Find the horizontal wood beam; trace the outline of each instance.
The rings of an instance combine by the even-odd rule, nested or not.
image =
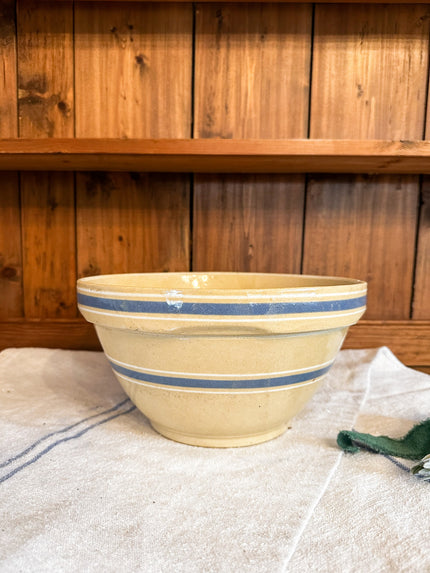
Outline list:
[[[81,319],[43,319],[41,320],[17,320],[0,322],[0,350],[12,347],[34,347],[55,348],[77,350],[102,350],[93,325]]]
[[[164,172],[227,173],[351,173],[430,174],[430,141],[348,140],[315,140],[309,139],[275,140],[191,139],[128,139],[1,139],[0,144],[0,170],[75,171],[141,171]]]
[[[378,321],[362,320],[356,325],[350,328],[344,344],[344,348],[354,349],[365,348],[377,348],[381,346],[386,346],[405,364],[409,366],[430,366],[430,321]]]
[[[382,346],[388,346],[403,363],[410,366],[430,366],[430,321],[369,321],[363,320],[350,329],[343,348],[376,348]],[[11,347],[38,347],[91,350],[101,350],[92,325],[80,319],[72,320],[26,320],[7,321],[0,323],[0,349]]]

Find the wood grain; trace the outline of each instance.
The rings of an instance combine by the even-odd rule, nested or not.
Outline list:
[[[185,270],[188,264],[189,232],[189,186],[187,180],[182,177],[173,175],[163,175],[104,173],[78,174],[77,185],[79,191],[77,209],[79,268],[80,276],[111,273],[153,271],[172,271]]]
[[[17,89],[16,66],[16,35],[15,4],[15,0],[5,0],[0,3],[0,112],[0,137],[4,138],[17,136]]]
[[[27,319],[25,320],[9,320],[4,322],[0,322],[0,351],[10,347],[32,347],[55,348],[74,350],[85,350],[100,351],[101,347],[93,325],[81,319],[47,319],[41,320]]]
[[[418,232],[418,237],[416,251],[416,265],[414,289],[414,295],[412,311],[412,317],[415,319],[423,319],[430,318],[430,299],[429,295],[430,289],[430,177],[423,177],[422,182],[420,202],[420,214]],[[427,104],[426,131],[425,135],[426,139],[430,139],[430,108]],[[428,97],[430,93],[430,87]]]
[[[315,138],[360,139],[422,139],[423,134],[428,56],[428,43],[430,10],[427,6],[411,5],[396,6],[363,4],[363,6],[346,5],[342,6],[316,6],[315,16],[310,137]]]
[[[78,159],[67,152],[54,159],[62,139],[74,137],[72,1],[18,1],[19,134],[18,123],[14,1],[5,0],[0,7],[0,138],[30,138],[29,147],[22,141],[15,157],[0,154],[0,169],[85,169],[235,171],[243,176],[204,176],[196,178],[194,225],[194,259],[195,265],[255,270],[296,270],[300,256],[303,195],[303,179],[289,176],[244,176],[244,171],[341,171],[393,173],[426,173],[430,169],[423,134],[428,58],[428,7],[406,3],[400,6],[317,6],[310,135],[319,140],[294,144],[295,149],[269,154],[271,139],[306,138],[310,45],[310,6],[258,4],[198,3],[196,17],[195,137],[210,139],[186,140],[185,145],[214,144],[214,148],[194,147],[195,155],[180,146],[191,134],[191,4],[76,2],[77,136],[120,139],[131,147],[112,156],[112,140],[97,141],[106,155],[88,145]],[[46,174],[22,173],[22,200],[14,173],[0,173],[0,318],[0,347],[22,345],[99,349],[93,327],[75,318],[74,284],[76,276],[73,181],[63,172]],[[381,177],[312,177],[309,182],[305,236],[304,271],[314,268],[332,274],[361,274],[370,281],[369,317],[408,317],[412,286],[413,254],[418,208],[417,178]],[[187,178],[169,175],[88,173],[78,175],[79,273],[137,270],[178,270],[187,268],[189,255],[189,199]],[[405,363],[419,366],[430,363],[429,289],[429,201],[426,181],[422,193],[413,316],[428,321],[362,321],[350,330],[345,347],[375,347],[387,344]],[[153,156],[135,157],[132,138],[172,138],[170,152],[163,145]],[[391,156],[369,144],[364,154],[346,155],[343,139],[380,139],[391,148]],[[16,320],[24,307],[21,293],[21,247],[25,255],[26,320]],[[34,145],[51,145],[44,160]],[[262,146],[255,156],[246,145]],[[21,242],[20,201],[22,205],[23,248]],[[326,156],[318,146],[333,146]],[[21,158],[23,153],[35,152],[31,160]]]
[[[430,178],[423,178],[419,227],[417,250],[417,254],[414,291],[413,314],[414,319],[430,319],[430,215]]]
[[[68,173],[38,174],[29,172],[22,178],[21,187],[25,301],[25,316],[33,318],[62,318],[77,316],[75,289],[76,274],[75,261],[75,243],[74,198],[73,193],[64,191],[70,187],[70,177]]]
[[[76,271],[75,242],[74,175],[66,173],[21,173],[21,198],[23,254],[24,300],[25,316],[29,318],[60,317],[73,317],[77,315],[75,291]],[[73,23],[72,2],[52,3],[41,4],[30,0],[20,0],[18,7],[18,77],[19,135],[32,138],[73,137]]]
[[[77,4],[75,9],[76,119],[76,137],[157,137],[174,138],[189,137],[191,129],[191,74],[192,52],[192,8],[190,4],[166,6],[154,3],[97,5],[90,3]]]
[[[220,173],[372,173],[416,174],[430,173],[430,141],[351,140],[271,139],[238,140],[234,139],[120,139],[114,138],[84,139],[21,139],[0,139],[0,169],[5,170],[108,170],[122,171]]]
[[[0,183],[1,187],[0,200],[0,296],[1,300],[0,307],[0,319],[22,316],[23,310],[22,269],[21,236],[20,205],[20,199],[18,183],[18,177],[16,173],[0,173]]]
[[[73,17],[71,1],[41,3],[36,0],[18,0],[18,90],[19,135],[27,137],[73,137]]]
[[[20,207],[18,175],[14,173],[0,173],[0,180],[1,191],[0,196],[0,314],[1,319],[23,316],[22,267],[21,242]],[[0,3],[0,138],[17,137],[17,88],[16,65],[16,37],[15,2],[8,0]]]
[[[314,138],[421,138],[423,133],[428,54],[428,8],[423,6],[327,6],[316,6],[310,134]],[[389,178],[316,178],[310,185],[307,201],[303,270],[307,273],[346,275],[369,280],[369,303],[366,318],[409,318],[413,283],[414,257],[419,181],[406,176]]]
[[[310,6],[292,6],[276,5],[242,6],[214,5],[197,5],[196,23],[195,138],[262,138],[305,137],[307,130],[309,81],[311,12]]]
[[[76,133],[78,137],[116,137],[120,138],[153,137],[179,138],[190,136],[191,116],[192,5],[173,5],[171,9],[153,4],[97,6],[90,4],[76,6]],[[100,273],[186,270],[189,266],[189,232],[190,220],[189,177],[182,176],[106,173],[82,174],[77,178],[78,276]]]
[[[304,273],[353,277],[369,281],[366,318],[383,317],[387,319],[401,319],[409,316],[413,262],[415,234],[416,200],[416,183],[414,177],[398,177],[396,182],[390,177],[355,177],[352,185],[349,176],[332,177],[328,185],[326,178],[317,176],[309,180],[306,217],[308,227],[305,233],[305,258]]]
[[[270,175],[249,177],[208,175],[199,177],[199,188],[195,198],[194,221],[198,221],[194,231],[194,268],[198,269],[213,270],[222,269],[226,271],[259,271],[268,269],[272,272],[300,272],[301,256],[300,244],[302,235],[303,191],[303,178],[298,175],[295,181],[292,176],[286,183],[275,176]],[[208,234],[212,235],[208,241]]]
[[[384,321],[362,320],[357,324],[350,328],[344,344],[344,348],[356,349],[365,348],[378,348],[382,346],[386,346],[405,364],[409,366],[430,366],[430,321],[411,320],[403,321]]]
[[[307,133],[311,29],[311,6],[263,5],[249,5],[243,6],[215,4],[209,5],[198,4],[196,11],[195,116],[195,138],[304,138]],[[300,267],[303,211],[304,177],[300,176],[233,177],[196,177],[194,186],[193,253],[193,268],[199,270],[213,270],[298,271]]]

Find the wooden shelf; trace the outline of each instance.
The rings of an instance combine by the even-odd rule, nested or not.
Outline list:
[[[384,345],[389,347],[402,362],[412,367],[430,365],[430,321],[415,321],[411,320],[397,321],[381,321],[361,320],[358,324],[350,328],[343,348],[377,348]],[[0,348],[33,346],[55,348],[97,350],[101,350],[93,325],[81,319],[58,319],[32,320],[18,319],[10,321],[0,322]]]
[[[243,140],[221,139],[183,139],[173,140],[161,139],[135,140],[105,139],[2,139],[0,143],[0,170],[77,171],[107,171],[241,173],[351,173],[430,174],[430,141],[335,140]]]

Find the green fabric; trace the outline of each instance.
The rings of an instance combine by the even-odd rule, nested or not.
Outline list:
[[[338,445],[346,452],[355,453],[362,449],[411,460],[418,460],[430,453],[430,418],[416,425],[403,437],[399,439],[395,439],[384,435],[379,436],[353,431],[342,431],[338,434],[337,441]]]

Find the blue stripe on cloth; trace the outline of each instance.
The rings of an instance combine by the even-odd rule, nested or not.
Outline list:
[[[56,431],[50,433],[40,438],[35,442],[29,446],[24,450],[18,454],[1,463],[0,464],[0,469],[5,467],[9,465],[18,459],[19,459],[31,451],[41,443],[46,440],[55,435],[64,433],[91,419],[102,416],[117,410],[130,400],[127,398],[113,407],[109,409],[96,414],[94,414],[75,423],[71,425]]]
[[[399,461],[393,457],[387,454],[382,454],[383,456],[395,465],[415,478],[417,478],[428,482],[428,480],[425,476],[417,474],[412,474],[411,470],[413,466],[409,467]]]
[[[133,404],[130,408],[124,411],[116,413],[93,424],[84,428],[75,434],[57,440],[29,460],[23,463],[5,475],[0,477],[0,484],[6,481],[27,467],[33,464],[59,444],[67,442],[79,438],[92,429],[123,415],[130,413],[137,408]],[[126,399],[112,408],[101,413],[84,419],[62,430],[49,434],[43,438],[42,438],[29,447],[23,452],[10,460],[11,461],[18,459],[33,449],[43,441],[53,435],[61,433],[71,429],[88,420],[101,415],[109,413],[116,410],[129,401],[129,399]],[[2,467],[9,464],[4,463]]]
[[[326,312],[334,312],[362,308],[366,303],[366,295],[350,299],[325,301],[292,302],[276,303],[188,303],[178,300],[173,302],[113,299],[93,296],[78,293],[78,303],[84,306],[112,311],[154,314],[215,315],[240,316],[281,315]]]
[[[395,465],[404,471],[410,473],[410,468],[408,467],[404,464],[400,462],[393,457],[387,454],[384,454],[382,453],[383,456]]]
[[[324,375],[330,370],[331,365],[314,371],[295,374],[290,374],[285,376],[243,380],[223,380],[183,378],[157,375],[136,371],[111,362],[113,370],[120,374],[136,380],[156,384],[188,388],[217,389],[245,389],[270,388],[296,384],[306,382]]]

